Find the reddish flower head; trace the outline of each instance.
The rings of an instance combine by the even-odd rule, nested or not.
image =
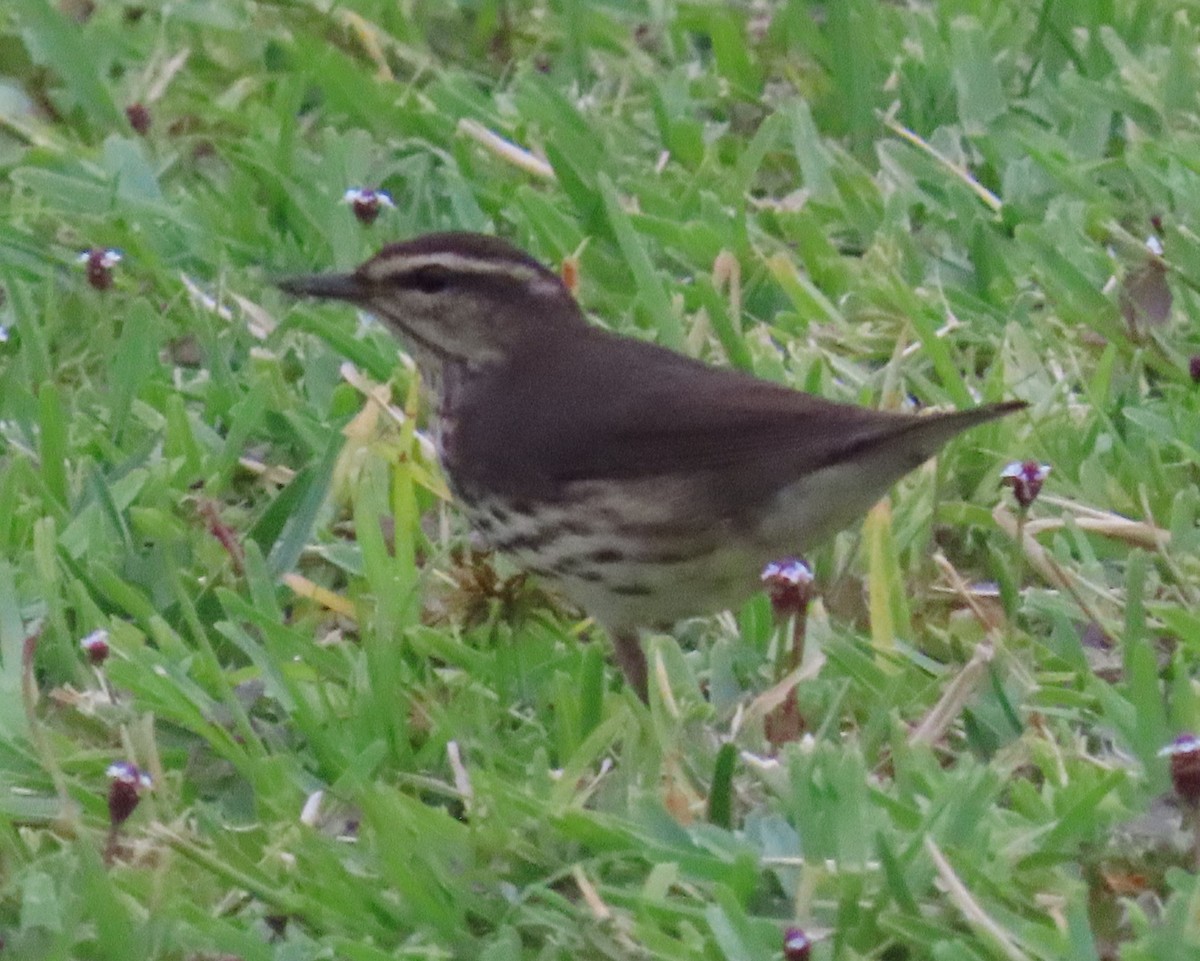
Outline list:
[[[783,945],[783,954],[785,961],[807,961],[811,954],[812,940],[803,929],[796,927],[790,927],[785,931]]]
[[[349,188],[343,196],[343,202],[350,205],[356,218],[365,225],[373,224],[383,210],[394,208],[395,204],[387,192],[368,188]]]
[[[794,558],[789,558],[767,564],[762,571],[761,579],[771,601],[772,607],[777,616],[784,617],[805,612],[812,596],[813,574],[804,561]]]
[[[152,789],[153,783],[150,775],[129,761],[119,761],[110,765],[106,772],[110,780],[108,799],[108,806],[111,824],[114,829],[123,823],[133,812],[140,801],[141,792]]]
[[[80,645],[92,665],[97,666],[102,665],[109,655],[110,651],[109,642],[109,632],[102,628],[90,633],[80,641]]]
[[[113,285],[113,269],[122,259],[122,254],[117,250],[110,248],[93,248],[81,253],[78,258],[78,262],[85,265],[87,280],[94,289],[102,291],[107,290]]]
[[[147,135],[151,125],[151,115],[149,110],[144,104],[137,102],[126,107],[125,112],[126,117],[132,129],[141,136]]]
[[[1050,465],[1043,465],[1032,460],[1011,463],[1001,472],[1001,484],[1012,487],[1015,499],[1022,508],[1028,508],[1036,499],[1051,469]]]
[[[1200,806],[1200,737],[1191,733],[1184,733],[1176,738],[1159,752],[1160,756],[1167,756],[1170,760],[1170,769],[1173,785],[1180,798],[1192,807]]]

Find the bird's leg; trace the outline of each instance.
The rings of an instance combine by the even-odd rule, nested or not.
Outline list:
[[[644,703],[648,703],[647,662],[636,630],[610,631],[614,647],[615,658],[627,681]]]

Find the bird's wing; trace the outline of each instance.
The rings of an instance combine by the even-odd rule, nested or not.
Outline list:
[[[586,337],[548,338],[533,349],[519,351],[491,388],[480,391],[456,438],[466,459],[495,476],[486,479],[493,486],[560,485],[565,482],[612,479],[636,480],[678,471],[708,474],[734,498],[756,500],[811,472],[894,443],[904,455],[895,477],[930,457],[951,435],[1002,412],[988,408],[929,418],[890,414],[831,402],[729,370],[712,368],[662,348],[593,330]]]

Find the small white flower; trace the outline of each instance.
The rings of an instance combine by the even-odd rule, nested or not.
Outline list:
[[[1007,465],[1001,472],[1001,484],[1011,487],[1018,504],[1024,508],[1029,507],[1038,495],[1051,470],[1051,465],[1028,461],[1015,461]]]
[[[150,790],[153,786],[153,781],[149,773],[142,771],[130,761],[118,761],[110,765],[106,771],[106,776],[113,780],[128,784],[143,790]]]
[[[122,261],[123,255],[120,251],[114,248],[85,250],[77,256],[77,261],[83,264],[92,263],[96,266],[110,270]]]
[[[352,205],[357,204],[372,204],[393,209],[395,205],[390,195],[386,191],[357,187],[353,187],[346,190],[342,199],[343,203]]]
[[[106,629],[102,628],[93,631],[80,640],[80,645],[83,650],[87,651],[99,645],[107,645],[109,641],[109,634]]]
[[[1191,733],[1181,735],[1158,751],[1158,756],[1164,757],[1200,751],[1200,736]]]

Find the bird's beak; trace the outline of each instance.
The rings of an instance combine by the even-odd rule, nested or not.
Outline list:
[[[329,274],[304,275],[279,279],[275,284],[283,291],[298,296],[305,296],[361,303],[368,297],[368,284],[355,274]]]

